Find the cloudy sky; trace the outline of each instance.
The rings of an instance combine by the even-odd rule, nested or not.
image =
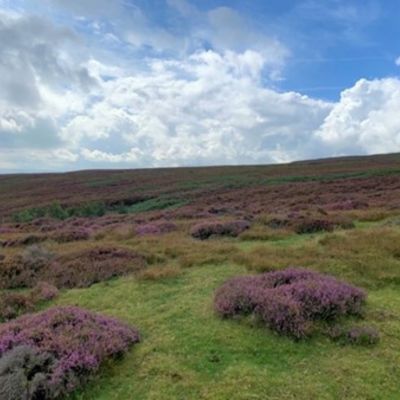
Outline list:
[[[0,172],[62,171],[89,168],[122,168],[200,165],[272,163],[329,156],[400,151],[400,2],[396,0],[219,0],[0,0]]]

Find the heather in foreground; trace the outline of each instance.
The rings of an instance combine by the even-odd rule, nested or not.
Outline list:
[[[289,268],[285,270],[266,273],[256,276],[249,276],[233,278],[224,283],[216,292],[214,304],[216,312],[223,317],[232,317],[236,315],[254,314],[264,322],[266,326],[280,334],[289,336],[299,339],[310,335],[314,329],[317,321],[331,322],[345,316],[361,316],[366,297],[366,293],[361,289],[339,281],[332,277],[309,270],[303,269]]]
[[[57,307],[46,311],[21,317],[11,322],[0,325],[0,399],[53,399],[61,397],[81,386],[94,374],[106,359],[121,356],[128,351],[131,345],[139,342],[139,334],[137,330],[122,323],[112,318],[100,315],[75,307]]]

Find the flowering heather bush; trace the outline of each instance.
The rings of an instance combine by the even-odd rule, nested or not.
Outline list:
[[[259,296],[255,310],[256,313],[267,326],[278,333],[278,334],[290,336],[294,338],[299,339],[306,337],[310,331],[311,323],[306,318],[302,309],[302,304],[289,296],[272,289],[267,289]]]
[[[235,221],[226,222],[218,221],[205,222],[195,225],[191,230],[191,236],[197,239],[204,240],[209,238],[212,236],[228,236],[235,237],[246,230],[250,228],[250,222],[243,220],[237,220]]]
[[[254,311],[262,288],[257,277],[251,276],[244,276],[230,279],[216,291],[214,306],[218,314],[223,317],[231,317],[238,314],[248,314]]]
[[[364,291],[360,289],[339,281],[332,277],[320,274],[316,272],[304,269],[289,268],[285,270],[265,273],[260,275],[239,277],[228,280],[216,291],[214,305],[216,312],[223,317],[231,317],[235,315],[255,313],[269,327],[279,333],[298,338],[306,336],[311,332],[312,324],[316,320],[331,321],[343,316],[354,315],[361,315],[366,296]]]
[[[16,358],[13,349],[17,349],[21,346],[28,346],[32,350],[24,350],[30,358],[35,358],[33,364],[38,364],[43,372],[39,377],[42,385],[50,395],[42,397],[27,397],[31,399],[53,399],[71,392],[86,382],[89,377],[97,371],[103,361],[111,357],[118,357],[127,352],[130,346],[139,342],[139,334],[137,330],[111,318],[103,316],[75,307],[57,307],[46,311],[21,317],[13,321],[0,325],[0,360],[5,359],[6,368],[3,369],[2,379],[26,380],[26,374],[22,373],[10,377],[13,373],[10,367]],[[36,360],[48,359],[52,362],[41,363]],[[16,365],[22,365],[19,360]],[[23,356],[23,361],[27,358]]]
[[[167,233],[175,231],[177,228],[176,224],[172,222],[164,221],[160,221],[162,222],[158,222],[143,224],[138,226],[135,230],[136,234],[141,235],[158,235]]]

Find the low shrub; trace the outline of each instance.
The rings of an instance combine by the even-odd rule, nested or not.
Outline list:
[[[54,358],[50,353],[40,352],[33,347],[22,345],[14,348],[10,351],[0,358],[0,399],[8,400],[17,399],[31,400],[46,399],[51,399],[55,398],[55,394],[51,387],[50,382],[51,370],[54,366],[55,362]]]
[[[335,226],[334,222],[326,219],[305,219],[298,222],[295,227],[295,232],[299,234],[308,234],[320,232],[324,231],[328,232],[332,232],[334,230]]]
[[[86,310],[75,307],[56,307],[40,313],[23,316],[13,321],[0,325],[0,355],[3,367],[0,371],[0,376],[3,382],[12,383],[11,388],[17,388],[26,383],[26,378],[32,378],[32,373],[26,374],[32,365],[38,367],[33,370],[38,372],[38,377],[33,376],[35,383],[40,383],[42,397],[28,397],[28,399],[53,399],[71,392],[86,382],[99,368],[106,359],[121,356],[134,344],[139,342],[139,334],[137,330],[109,317],[99,315]],[[19,373],[14,371],[20,369]]]
[[[1,242],[2,247],[8,248],[11,247],[29,246],[35,244],[37,244],[46,240],[47,240],[47,236],[43,235],[30,234],[17,238],[5,240]]]
[[[52,237],[50,238],[59,243],[63,243],[77,241],[88,240],[90,237],[90,232],[86,229],[81,228],[79,229],[68,229],[60,231],[51,236]]]
[[[96,247],[57,256],[53,255],[42,248],[28,249],[21,255],[0,263],[0,288],[5,289],[26,288],[32,288],[41,281],[45,281],[59,288],[88,287],[95,283],[131,273],[143,269],[145,262],[144,258],[135,252],[115,247]]]
[[[309,335],[311,327],[311,323],[306,318],[303,312],[302,304],[289,296],[275,291],[266,289],[258,298],[255,312],[268,327],[281,335],[291,336],[296,339],[300,339]]]
[[[136,234],[141,236],[146,235],[159,235],[169,233],[175,231],[177,228],[176,224],[172,222],[164,221],[160,221],[162,222],[157,222],[144,224],[137,226],[135,230]]]
[[[46,282],[39,282],[32,290],[24,292],[6,292],[0,293],[0,322],[10,320],[34,310],[39,303],[52,300],[57,297],[59,292],[57,288]]]
[[[358,345],[367,346],[374,345],[378,343],[380,339],[380,335],[378,330],[371,326],[353,326],[349,328],[346,328],[336,325],[327,330],[328,336],[333,340],[345,345],[347,344],[354,345]]]
[[[254,276],[248,276],[233,278],[224,283],[216,292],[214,300],[214,307],[218,315],[222,317],[231,317],[235,315],[255,313],[269,327],[280,334],[284,334],[299,339],[310,334],[314,321],[325,321],[330,322],[336,320],[340,317],[352,315],[361,315],[366,297],[365,292],[361,289],[339,281],[332,277],[304,269],[289,268],[285,270],[270,272]]]
[[[261,289],[257,277],[251,276],[244,276],[242,277],[233,278],[229,280],[216,291],[214,302],[214,308],[219,315],[223,317],[231,317],[235,315],[242,314],[246,315],[254,311],[257,304]]]
[[[78,252],[73,252],[57,257],[46,269],[39,280],[45,280],[60,288],[88,287],[96,283],[120,276],[126,275],[130,273],[142,270],[145,265],[145,261],[143,257],[132,251],[114,247],[98,247]]]
[[[360,345],[373,345],[378,343],[380,339],[379,331],[375,328],[370,326],[356,326],[347,330],[346,335],[347,340],[349,344]]]
[[[243,220],[237,220],[235,221],[218,221],[204,222],[197,224],[192,228],[190,232],[192,237],[202,240],[206,240],[212,236],[227,236],[236,237],[240,234],[246,230],[250,228],[250,222]]]
[[[29,294],[21,293],[9,292],[5,292],[0,294],[0,322],[10,320],[15,318],[18,316],[34,310],[35,304],[32,298]]]
[[[48,268],[55,255],[40,245],[33,245],[26,248],[22,253],[22,254],[7,258],[6,260],[0,262],[0,289],[12,289],[28,287],[32,287],[41,280],[45,280],[46,271]]]
[[[49,301],[54,299],[58,296],[59,292],[59,290],[55,286],[43,281],[37,283],[30,293],[31,297],[37,302],[44,301]]]

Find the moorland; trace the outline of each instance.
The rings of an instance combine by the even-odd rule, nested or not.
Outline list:
[[[0,384],[16,387],[21,382],[44,393],[47,380],[52,379],[52,397],[100,400],[157,399],[399,399],[400,387],[400,250],[400,153],[296,162],[284,165],[80,171],[60,174],[24,174],[0,175]],[[259,297],[268,292],[268,301]]]

